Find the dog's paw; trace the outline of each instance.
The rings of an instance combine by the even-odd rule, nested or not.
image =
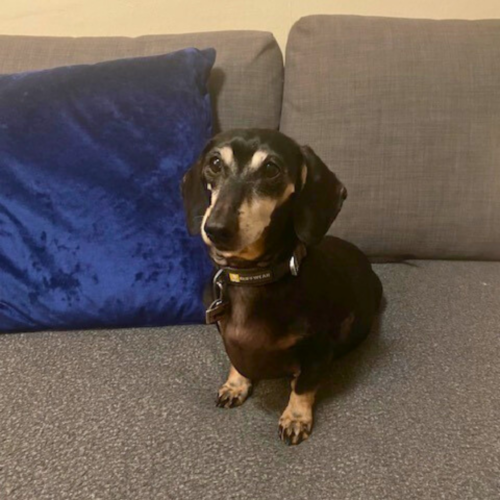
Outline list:
[[[285,410],[279,421],[279,430],[278,430],[280,439],[287,445],[296,445],[307,439],[311,435],[313,421],[312,414],[308,415],[297,413],[287,410]]]
[[[219,389],[216,401],[216,406],[223,408],[231,408],[236,407],[242,405],[245,401],[251,394],[252,388],[252,384],[238,384],[227,382]]]

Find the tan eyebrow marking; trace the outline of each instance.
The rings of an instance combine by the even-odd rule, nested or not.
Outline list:
[[[221,148],[218,151],[221,156],[221,157],[224,162],[229,168],[234,169],[234,156],[232,148],[229,146],[225,146]]]
[[[249,165],[249,169],[251,170],[255,170],[259,168],[265,159],[268,155],[268,153],[262,150],[257,150],[254,154]]]

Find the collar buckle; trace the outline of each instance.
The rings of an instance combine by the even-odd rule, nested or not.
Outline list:
[[[295,249],[290,259],[289,264],[290,273],[294,276],[298,276],[300,269],[301,264],[303,260],[307,253],[306,247],[302,244],[299,244]]]

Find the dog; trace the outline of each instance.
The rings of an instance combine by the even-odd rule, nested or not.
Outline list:
[[[347,197],[347,189],[309,146],[302,146],[278,131],[263,129],[236,129],[221,133],[210,140],[195,163],[183,177],[182,190],[187,227],[191,235],[201,234],[216,269],[211,293],[207,299],[207,323],[217,323],[231,365],[229,376],[218,392],[217,405],[224,408],[238,407],[251,395],[253,383],[262,378],[291,377],[291,392],[288,404],[279,420],[279,436],[287,444],[298,444],[310,436],[313,424],[313,407],[319,386],[333,360],[354,348],[368,335],[381,304],[382,286],[368,259],[356,246],[338,238],[325,236]]]

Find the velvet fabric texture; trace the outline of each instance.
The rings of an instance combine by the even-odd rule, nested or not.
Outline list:
[[[202,291],[212,269],[200,240],[187,235],[180,193],[181,178],[211,135],[211,108],[207,82],[215,57],[215,50],[187,49],[167,55],[121,60],[28,73],[0,76],[0,332],[99,327],[114,327],[194,323],[203,321]]]

